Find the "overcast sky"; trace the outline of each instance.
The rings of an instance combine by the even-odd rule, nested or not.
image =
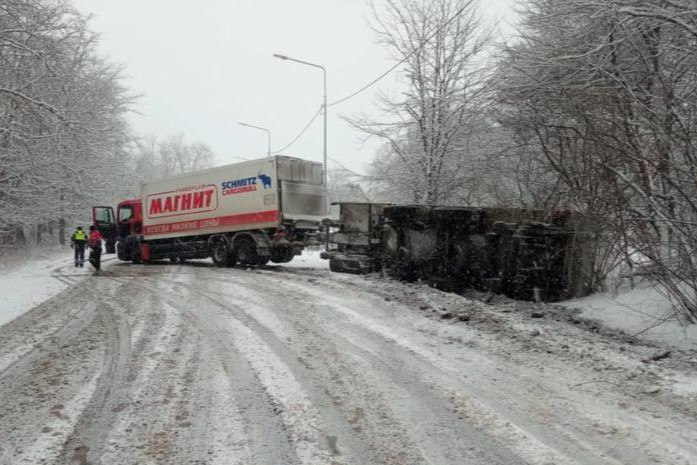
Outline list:
[[[266,133],[237,125],[239,121],[269,128],[272,134],[272,150],[281,149],[299,133],[322,103],[322,75],[320,70],[273,58],[275,52],[326,66],[328,76],[328,101],[332,102],[351,93],[382,73],[393,64],[385,50],[376,44],[367,22],[370,12],[364,0],[158,0],[74,0],[79,10],[95,15],[91,27],[101,35],[101,50],[113,60],[126,66],[129,87],[142,96],[132,123],[137,133],[163,137],[182,132],[188,140],[208,143],[215,152],[218,164],[235,162],[238,158],[253,158],[265,155],[267,147]],[[395,89],[399,84],[399,74],[392,73],[371,89],[343,104],[330,108],[328,123],[328,156],[355,170],[363,171],[375,152],[377,143],[359,144],[359,135],[338,116],[372,112],[375,91]],[[285,154],[322,161],[322,125],[319,117],[312,127]],[[482,0],[486,15],[511,21],[513,0]]]

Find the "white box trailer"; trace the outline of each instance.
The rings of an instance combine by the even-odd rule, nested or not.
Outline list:
[[[155,180],[142,183],[140,199],[119,202],[115,216],[111,207],[94,207],[95,222],[101,231],[114,241],[120,259],[134,261],[150,261],[164,258],[179,259],[212,257],[216,265],[263,264],[270,260],[281,263],[289,261],[307,245],[316,243],[322,219],[326,216],[326,194],[323,182],[323,165],[319,163],[286,156],[273,156]]]

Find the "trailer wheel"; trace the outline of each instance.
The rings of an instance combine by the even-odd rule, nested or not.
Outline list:
[[[256,245],[252,239],[246,236],[241,236],[236,239],[233,251],[240,263],[244,265],[256,265],[260,263],[260,258],[256,251]]]
[[[329,262],[329,267],[331,272],[344,273],[343,262],[337,259],[330,259]]]
[[[225,266],[231,268],[236,266],[238,260],[234,250],[228,253],[228,258]]]
[[[287,263],[291,261],[294,257],[293,249],[290,247],[276,247],[271,250],[270,260],[275,263]]]
[[[227,244],[224,240],[217,240],[212,244],[211,249],[210,255],[212,259],[214,264],[218,267],[229,266],[230,256]]]

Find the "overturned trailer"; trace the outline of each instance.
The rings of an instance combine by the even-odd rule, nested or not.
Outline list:
[[[369,203],[340,203],[340,220],[329,225],[334,230],[327,235],[327,252],[322,255],[330,261],[330,269],[337,272],[362,273],[383,270],[401,279],[426,281],[442,288],[453,289],[472,288],[499,293],[521,300],[556,301],[589,294],[595,253],[592,234],[588,234],[581,218],[568,211],[549,212],[540,210],[398,205]]]

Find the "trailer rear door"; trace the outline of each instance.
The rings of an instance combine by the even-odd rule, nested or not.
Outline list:
[[[280,183],[281,204],[284,218],[296,220],[318,222],[327,215],[327,203],[325,186],[323,184],[323,164],[316,162],[278,155],[277,160],[278,176]]]

